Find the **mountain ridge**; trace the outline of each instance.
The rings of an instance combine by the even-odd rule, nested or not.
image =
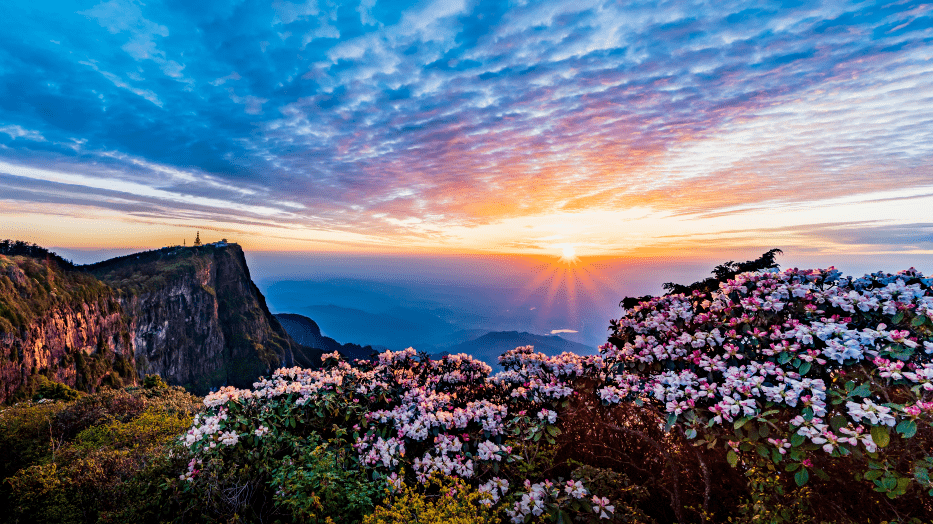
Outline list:
[[[295,343],[269,311],[263,296],[250,277],[244,254],[239,245],[225,242],[193,247],[170,247],[128,255],[84,266],[62,263],[41,248],[23,253],[23,242],[2,244],[18,248],[0,251],[0,358],[0,401],[27,397],[40,375],[90,392],[105,386],[136,385],[143,374],[160,374],[169,384],[182,385],[199,395],[224,384],[248,388],[257,377],[283,365],[316,366],[321,352]]]

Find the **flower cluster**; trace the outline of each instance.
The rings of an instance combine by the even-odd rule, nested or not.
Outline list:
[[[593,496],[591,500],[592,505],[588,507],[584,502],[590,494],[581,481],[568,480],[564,483],[547,480],[533,484],[527,479],[524,484],[525,489],[519,500],[515,502],[511,508],[506,511],[512,522],[517,524],[525,522],[529,516],[539,517],[550,508],[559,510],[563,508],[576,506],[586,508],[598,515],[600,519],[611,519],[615,509],[608,498]]]
[[[761,271],[738,274],[711,293],[673,294],[642,301],[614,323],[613,342],[599,348],[612,373],[608,374],[597,394],[606,405],[635,399],[658,404],[668,413],[697,429],[707,422],[714,425],[739,424],[740,419],[761,418],[767,410],[796,410],[799,415],[784,423],[788,433],[801,435],[831,454],[841,445],[859,442],[870,450],[876,447],[865,425],[893,427],[906,418],[911,420],[921,414],[916,404],[881,403],[871,397],[879,385],[897,386],[920,402],[919,392],[933,391],[933,366],[926,348],[932,348],[933,300],[929,279],[913,269],[896,274],[877,273],[857,279],[845,278],[833,268],[826,270]],[[863,383],[841,392],[833,387],[846,383],[838,379],[851,367],[860,370]],[[839,396],[846,410],[827,405],[829,392]],[[827,419],[840,414],[847,422],[832,428]]]
[[[338,352],[324,355],[321,369],[282,368],[255,383],[252,390],[224,388],[205,397],[206,410],[181,440],[199,464],[218,454],[270,445],[290,432],[316,432],[344,439],[357,467],[372,479],[384,479],[397,491],[406,482],[425,482],[436,473],[466,480],[517,523],[555,511],[586,512],[594,519],[612,518],[613,502],[589,491],[582,483],[518,477],[510,466],[522,458],[522,447],[542,440],[554,443],[566,409],[582,394],[609,410],[623,402],[647,403],[667,416],[668,427],[679,425],[689,439],[703,434],[710,446],[726,442],[734,464],[738,453],[756,448],[740,438],[742,425],[754,426],[759,455],[798,461],[793,467],[809,468],[811,452],[819,449],[833,457],[848,455],[858,447],[871,453],[886,446],[891,427],[907,439],[933,418],[933,282],[914,270],[894,274],[878,273],[854,280],[830,270],[759,271],[736,275],[714,291],[667,295],[640,302],[612,323],[613,334],[597,355],[544,355],[527,346],[505,352],[498,360],[505,370],[492,376],[489,365],[462,354],[432,360],[414,350],[386,351],[371,361],[344,362]],[[718,433],[736,430],[739,440],[717,439]],[[199,468],[191,465],[183,478],[194,479]],[[509,490],[510,482],[525,491]]]

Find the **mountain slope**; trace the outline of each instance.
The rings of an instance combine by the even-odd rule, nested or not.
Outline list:
[[[273,315],[295,342],[303,346],[329,353],[337,350],[346,360],[363,359],[369,359],[374,349],[370,346],[362,346],[350,343],[342,344],[331,338],[322,335],[319,327],[315,321],[303,315],[285,313]]]
[[[393,350],[404,349],[411,346],[418,348],[439,348],[449,343],[448,335],[458,330],[455,327],[426,311],[396,307],[381,313],[373,313],[359,309],[332,305],[313,305],[300,308],[301,312],[314,319],[326,334],[335,338],[347,340],[355,340],[361,343],[388,347]]]

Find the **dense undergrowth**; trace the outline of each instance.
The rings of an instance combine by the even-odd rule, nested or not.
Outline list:
[[[0,523],[23,523],[159,522],[162,516],[171,521],[171,507],[161,507],[165,500],[160,491],[165,474],[184,465],[168,454],[177,436],[190,425],[194,413],[202,408],[201,400],[178,387],[169,387],[157,377],[147,377],[145,388],[106,389],[91,395],[82,394],[62,384],[48,382],[38,389],[34,400],[3,407],[0,416],[0,474],[4,480],[0,492]]]
[[[490,366],[461,354],[434,361],[411,350],[381,353],[376,360],[347,363],[337,353],[326,355],[320,369],[281,369],[249,390],[225,388],[204,398],[205,409],[188,422],[192,407],[180,391],[159,387],[101,393],[71,401],[19,404],[4,410],[0,445],[20,446],[3,466],[4,494],[16,510],[8,522],[292,522],[296,523],[635,522],[928,522],[933,520],[933,362],[933,281],[913,270],[846,279],[836,270],[775,270],[771,261],[752,271],[739,264],[719,266],[717,286],[704,282],[627,304],[598,356],[545,356],[526,346],[499,357],[505,371],[490,377]]]

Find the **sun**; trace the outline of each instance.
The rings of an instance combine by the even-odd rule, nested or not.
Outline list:
[[[561,261],[567,263],[572,263],[577,261],[576,253],[574,247],[570,245],[566,245],[562,247],[562,254],[560,258]]]

